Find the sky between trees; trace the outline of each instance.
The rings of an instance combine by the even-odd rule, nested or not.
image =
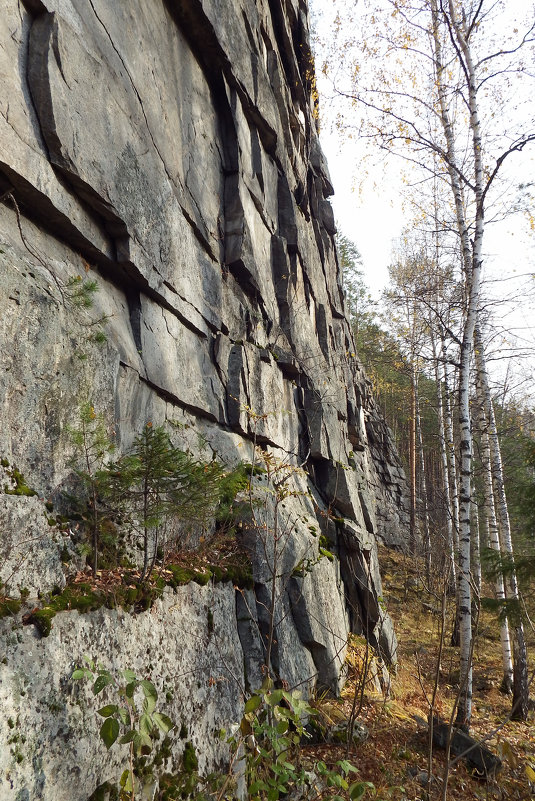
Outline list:
[[[388,267],[392,260],[392,253],[405,226],[409,225],[413,216],[409,201],[411,174],[407,164],[399,157],[390,157],[371,140],[359,138],[357,131],[365,111],[337,93],[349,89],[349,78],[342,64],[336,65],[333,48],[337,35],[337,14],[346,40],[358,35],[362,15],[373,5],[388,15],[391,5],[388,0],[371,3],[367,0],[309,0],[320,102],[321,141],[327,158],[335,191],[332,201],[340,232],[356,243],[361,254],[365,281],[376,299],[388,283]],[[497,350],[506,355],[514,342],[522,352],[535,345],[535,304],[531,274],[535,271],[535,232],[528,216],[530,208],[533,213],[533,193],[513,212],[503,220],[486,226],[484,272],[488,294],[496,301],[493,312],[497,326],[508,332],[496,340]],[[530,146],[506,163],[505,183],[517,194],[517,186],[535,181],[535,146]],[[506,25],[510,14],[525,15],[534,10],[532,0],[517,0],[505,6],[500,18]],[[522,373],[534,373],[535,357],[522,360]],[[503,363],[494,367],[494,373],[502,379],[506,368]],[[344,115],[344,124],[339,124],[340,115]],[[530,387],[535,386],[535,377],[530,380]],[[329,66],[324,73],[323,66],[327,60]]]
[[[524,297],[532,293],[533,277],[528,271],[518,289],[515,285],[520,260],[526,255],[506,241],[503,225],[524,218],[527,230],[535,231],[532,173],[526,173],[535,145],[535,117],[532,99],[535,82],[535,9],[516,3],[513,10],[504,0],[362,0],[361,4],[340,0],[329,9],[319,9],[316,23],[318,56],[316,71],[331,83],[333,126],[347,149],[352,143],[363,204],[386,189],[401,199],[402,227],[390,270],[387,325],[398,341],[406,343],[404,358],[410,373],[410,471],[411,502],[410,551],[423,546],[429,579],[432,573],[432,535],[426,506],[418,521],[418,495],[427,497],[426,483],[418,483],[418,472],[425,479],[425,456],[420,419],[419,381],[426,375],[423,363],[434,364],[437,414],[442,423],[438,438],[442,455],[442,482],[449,524],[444,540],[452,584],[457,598],[453,642],[459,645],[460,685],[455,723],[468,730],[471,721],[473,648],[478,616],[473,601],[481,597],[481,546],[513,558],[513,543],[498,432],[487,365],[522,350],[533,358],[525,328],[510,332],[501,328],[505,307],[521,308],[520,286]],[[503,639],[504,685],[513,687],[512,716],[526,721],[529,707],[528,663],[523,622],[516,612]],[[501,575],[504,602],[520,602],[513,560],[513,572]],[[392,240],[381,212],[367,225],[376,243]],[[478,450],[485,453],[482,463],[488,479],[485,498],[477,500]],[[344,233],[359,244],[363,229],[352,221]],[[496,240],[496,226],[502,226],[501,240]],[[481,542],[481,514],[486,533]]]

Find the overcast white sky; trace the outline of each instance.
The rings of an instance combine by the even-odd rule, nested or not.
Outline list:
[[[408,219],[402,208],[403,185],[401,179],[402,163],[393,161],[374,166],[380,159],[379,151],[368,160],[369,148],[357,140],[347,139],[347,131],[341,134],[333,128],[335,109],[329,99],[333,92],[332,85],[318,70],[317,77],[320,95],[321,142],[327,158],[336,194],[332,200],[340,230],[356,243],[361,253],[371,289],[382,289],[388,280],[387,266],[390,259],[393,241],[397,238]],[[525,217],[510,218],[501,226],[489,226],[486,235],[486,248],[500,266],[502,273],[506,266],[524,273],[535,269],[535,243]],[[329,37],[329,23],[340,4],[335,0],[309,0],[313,25],[317,23],[317,12],[322,12],[321,36],[325,39]],[[519,182],[535,181],[535,145],[531,149],[511,158]],[[532,7],[532,0],[515,0],[515,9]]]
[[[354,242],[362,255],[366,283],[377,298],[388,282],[388,271],[393,245],[410,218],[403,208],[403,185],[401,179],[402,162],[380,162],[379,151],[369,159],[369,148],[357,140],[347,139],[347,133],[341,134],[333,128],[335,110],[329,98],[332,94],[332,85],[318,71],[318,85],[320,96],[321,141],[328,162],[335,193],[332,201],[339,230]],[[497,298],[516,291],[514,281],[508,280],[504,286],[498,284],[498,278],[535,273],[535,239],[525,215],[517,214],[498,224],[488,226],[485,234],[486,270]],[[519,298],[507,306],[504,302],[495,312],[509,315],[503,323],[515,328],[519,337],[527,339],[532,347],[535,341],[535,305],[527,296],[535,288],[533,280],[523,279],[521,293],[524,298],[523,304]],[[514,168],[514,183],[535,181],[535,145],[510,162]],[[338,0],[309,0],[313,24],[317,23],[315,12],[326,9],[332,18]],[[323,39],[329,36],[328,24],[324,22],[319,32]],[[515,0],[515,8],[521,5],[532,6],[530,0]],[[511,319],[510,305],[515,311]]]

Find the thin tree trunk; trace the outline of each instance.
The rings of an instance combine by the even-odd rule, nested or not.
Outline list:
[[[414,360],[412,360],[411,367],[411,404],[410,425],[409,448],[410,484],[410,550],[411,554],[415,554],[417,545],[416,524],[416,410],[417,406],[416,399],[416,380]]]
[[[471,559],[473,578],[474,591],[476,595],[479,604],[481,596],[482,573],[481,568],[480,541],[479,510],[476,498],[475,488],[472,486],[472,501],[471,508],[472,514],[471,518],[472,536],[471,538],[472,542]]]
[[[485,360],[482,338],[479,330],[476,330],[476,356],[484,410],[488,423],[488,432],[492,473],[492,483],[496,505],[499,534],[499,542],[512,563],[512,570],[505,576],[505,590],[507,599],[518,603],[519,599],[518,584],[514,564],[514,555],[504,480],[500,446]],[[529,706],[529,685],[526,642],[522,622],[518,613],[518,619],[515,623],[513,631],[513,697],[512,718],[518,720],[527,721]]]
[[[459,497],[457,471],[452,408],[451,405],[451,390],[450,386],[449,375],[446,364],[444,364],[443,373],[444,395],[444,419],[448,473],[448,480],[450,491],[450,498],[452,513],[453,535],[453,540],[455,553],[457,554],[459,549]],[[442,352],[444,352],[444,342],[442,342]]]
[[[488,433],[488,425],[483,402],[481,401],[480,412],[481,455],[483,478],[484,504],[484,513],[489,545],[495,551],[500,552],[500,544],[497,520],[496,518],[492,480],[490,449]],[[513,667],[508,622],[505,617],[500,624],[500,635],[502,655],[502,665],[503,669],[502,688],[504,692],[510,692],[512,688],[513,672]],[[497,600],[505,602],[505,593],[503,576],[500,574],[496,577],[494,589]],[[478,379],[478,394],[481,399],[481,383]],[[479,366],[480,358],[476,355],[476,360]],[[476,354],[479,348],[476,343]]]
[[[420,497],[422,513],[421,515],[422,521],[423,541],[426,570],[426,578],[429,587],[431,577],[431,549],[430,530],[428,508],[426,473],[425,457],[424,453],[420,409],[418,387],[416,382],[415,424],[420,476]]]
[[[149,492],[148,487],[148,479],[145,477],[143,485],[143,566],[140,579],[140,583],[143,583],[147,575],[148,567],[148,559],[149,537],[148,527],[147,523],[149,515],[148,508],[148,496]]]
[[[459,556],[460,548],[459,533],[460,529],[459,518],[459,499],[460,495],[455,446],[455,437],[452,404],[453,391],[450,387],[449,373],[446,362],[444,364],[444,404],[449,476],[451,502],[453,517],[453,534],[456,574],[456,604],[453,628],[451,636],[451,645],[457,648],[460,644],[459,626],[460,616],[460,597],[458,588],[459,582]],[[444,339],[441,346],[444,352]]]
[[[442,471],[442,480],[446,518],[448,577],[448,592],[455,592],[456,571],[453,526],[454,528],[454,514],[451,501],[450,490],[450,483],[445,418],[445,409],[443,399],[443,379],[441,367],[434,337],[432,337],[432,347],[437,395],[437,411],[439,430],[440,454]]]

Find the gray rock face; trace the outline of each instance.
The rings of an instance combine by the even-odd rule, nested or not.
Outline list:
[[[100,785],[107,781],[115,783],[127,765],[128,753],[124,746],[111,749],[108,756],[98,738],[99,720],[94,711],[105,703],[118,703],[112,690],[99,695],[96,704],[89,685],[70,681],[70,673],[88,652],[107,664],[118,658],[137,674],[152,678],[159,695],[158,708],[166,711],[183,734],[174,738],[173,756],[164,763],[164,770],[177,761],[186,741],[191,742],[198,756],[200,771],[222,763],[227,751],[218,733],[233,721],[240,706],[243,690],[236,678],[241,672],[241,651],[235,622],[233,594],[226,588],[203,588],[191,583],[174,594],[170,590],[148,614],[132,616],[120,610],[102,610],[82,615],[75,612],[58,616],[49,637],[40,639],[31,626],[13,630],[5,637],[0,696],[3,712],[1,726],[3,746],[0,756],[2,798],[56,799],[86,799]],[[165,625],[155,625],[155,621],[165,621]],[[202,727],[195,725],[201,717]]]
[[[387,428],[374,405],[369,382],[354,356],[333,241],[332,186],[318,140],[311,86],[306,3],[277,0],[158,0],[117,3],[103,0],[0,0],[0,305],[0,490],[0,577],[9,596],[24,598],[21,612],[1,619],[0,693],[2,698],[0,797],[7,800],[85,801],[99,783],[120,774],[119,756],[97,742],[94,709],[69,682],[73,664],[89,653],[107,666],[150,674],[163,694],[170,692],[168,714],[186,727],[205,771],[225,758],[215,733],[241,717],[244,694],[260,684],[272,614],[271,671],[291,687],[340,689],[344,680],[344,658],[349,630],[366,633],[386,661],[395,661],[396,639],[382,603],[376,540],[401,547],[406,537],[405,479]],[[21,628],[21,616],[55,588],[61,589],[83,565],[79,524],[57,526],[49,512],[73,486],[73,447],[68,429],[79,422],[81,404],[88,401],[104,416],[122,452],[147,422],[165,425],[175,444],[230,466],[260,460],[287,471],[284,500],[273,491],[277,475],[257,476],[253,491],[259,503],[244,513],[244,538],[252,560],[254,589],[188,585],[138,615],[103,609],[86,615],[65,611],[55,616],[49,637],[40,639],[32,626]],[[71,287],[77,275],[99,284],[92,308],[81,309]],[[175,737],[166,769],[179,767],[185,742]],[[15,470],[34,495],[16,489]],[[98,344],[95,333],[102,328],[108,341]]]

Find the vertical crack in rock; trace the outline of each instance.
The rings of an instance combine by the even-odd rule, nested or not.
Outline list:
[[[29,19],[26,25],[23,23],[23,30],[25,34],[26,44],[24,48],[24,61],[21,71],[25,85],[24,97],[28,105],[29,114],[34,132],[40,149],[34,148],[37,154],[42,147],[42,151],[48,154],[47,144],[41,128],[38,111],[35,104],[32,94],[29,79],[31,29],[34,21],[39,16],[47,13],[47,9],[40,0],[26,0],[23,4],[26,8],[29,14]]]
[[[143,352],[143,348],[141,332],[142,318],[140,295],[139,291],[132,289],[128,291],[126,296],[128,305],[130,324],[136,349],[142,358]]]
[[[54,61],[65,81],[62,63],[58,17],[56,12],[42,14],[34,20],[30,33],[29,84],[43,135],[47,145],[51,162],[58,168],[80,196],[106,220],[112,233],[117,236],[127,236],[126,224],[118,215],[109,200],[101,196],[80,174],[71,157],[71,152],[60,137],[55,111],[57,107],[52,96],[52,82],[50,74]]]
[[[112,754],[102,756],[92,715],[81,718],[78,687],[71,687],[72,664],[97,653],[109,668],[152,676],[169,717],[186,725],[204,775],[224,763],[228,753],[213,733],[242,718],[243,694],[261,687],[273,614],[272,672],[281,681],[310,693],[319,686],[338,694],[345,680],[344,655],[350,631],[364,633],[386,661],[396,661],[395,635],[383,605],[377,541],[402,546],[408,522],[403,471],[360,365],[344,311],[334,243],[335,224],[328,198],[333,190],[318,139],[310,89],[308,31],[305,2],[190,0],[114,3],[109,0],[28,0],[30,33],[12,38],[0,25],[0,55],[6,53],[0,127],[9,143],[0,162],[0,194],[13,186],[20,213],[0,202],[1,407],[0,453],[37,494],[0,496],[0,579],[21,608],[19,616],[44,604],[49,593],[83,572],[85,536],[79,519],[59,528],[49,525],[49,505],[69,518],[66,495],[76,484],[69,430],[80,425],[80,404],[87,399],[115,434],[120,456],[148,422],[165,427],[175,444],[204,462],[213,456],[229,470],[265,458],[277,471],[250,471],[258,506],[237,494],[236,542],[250,559],[250,573],[202,586],[192,582],[164,589],[149,611],[104,606],[82,615],[67,609],[54,616],[48,637],[38,638],[33,625],[20,627],[14,639],[11,619],[0,620],[0,642],[8,661],[0,667],[3,708],[21,731],[31,732],[21,761],[14,764],[4,736],[0,771],[8,771],[18,794],[47,801],[84,801],[117,770]],[[158,577],[166,577],[170,561],[202,536],[191,521],[171,521],[166,563],[158,561]],[[81,312],[55,291],[76,276],[98,283],[92,307]],[[214,576],[225,574],[214,523],[203,532]],[[105,318],[106,343],[93,342],[92,322]],[[177,737],[170,744],[172,764],[180,764],[185,741]],[[19,20],[18,0],[3,0],[9,20]],[[19,225],[43,263],[31,257],[21,241]],[[112,582],[113,574],[102,558],[102,578]],[[135,566],[140,555],[134,547],[125,555]],[[33,560],[24,558],[31,539]],[[22,64],[31,94],[19,74]],[[34,754],[48,754],[42,766]]]

